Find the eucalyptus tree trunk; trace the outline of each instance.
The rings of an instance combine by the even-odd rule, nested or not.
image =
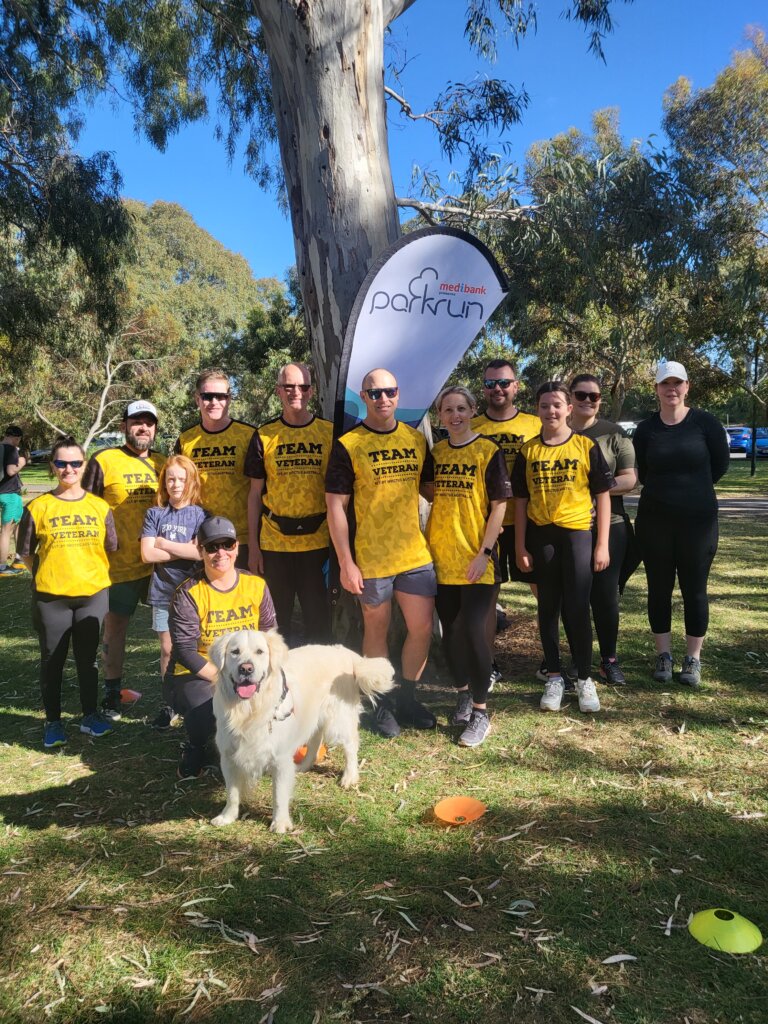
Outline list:
[[[386,24],[408,4],[382,0],[256,0],[270,61],[273,97],[297,261],[297,268],[310,334],[320,400],[326,415],[332,415],[342,341],[356,293],[375,257],[400,235],[388,150],[383,73],[383,41]]]

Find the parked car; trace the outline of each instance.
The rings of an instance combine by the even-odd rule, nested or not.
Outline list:
[[[729,438],[729,447],[731,452],[752,456],[752,428],[744,426],[732,426],[725,428]],[[756,457],[768,457],[768,427],[757,427],[756,432]]]

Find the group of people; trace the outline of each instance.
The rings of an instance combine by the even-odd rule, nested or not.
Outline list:
[[[77,669],[85,734],[104,736],[120,716],[126,636],[138,603],[149,602],[160,646],[163,705],[153,725],[165,729],[183,714],[187,738],[178,774],[192,777],[215,760],[210,646],[218,635],[241,629],[277,629],[291,639],[295,599],[299,601],[305,642],[331,642],[327,578],[331,544],[342,587],[360,602],[365,656],[390,656],[397,665],[396,688],[374,708],[370,726],[383,737],[395,738],[403,727],[434,729],[436,717],[417,697],[416,687],[426,666],[437,610],[445,654],[457,692],[451,723],[459,729],[458,744],[475,748],[489,733],[488,695],[494,675],[493,647],[499,586],[509,579],[528,583],[536,597],[542,650],[543,710],[557,711],[571,679],[560,659],[560,620],[570,647],[577,701],[582,712],[599,712],[600,704],[592,673],[592,617],[600,646],[600,676],[609,684],[625,683],[617,652],[621,574],[634,540],[621,495],[643,484],[636,524],[637,539],[647,570],[649,619],[657,647],[656,680],[672,678],[671,601],[676,576],[684,599],[687,646],[679,681],[699,686],[701,645],[707,629],[707,576],[718,541],[714,484],[729,466],[726,434],[713,416],[687,406],[688,378],[681,363],[661,363],[655,380],[659,411],[639,426],[633,443],[618,426],[600,418],[599,378],[581,373],[570,384],[549,380],[537,390],[535,416],[517,409],[517,375],[508,361],[496,358],[483,368],[483,414],[469,389],[447,386],[434,403],[443,437],[430,449],[424,434],[397,420],[399,382],[384,367],[371,370],[360,385],[365,418],[334,441],[332,424],[310,412],[313,387],[308,367],[289,363],[277,376],[281,415],[257,428],[230,418],[231,383],[220,368],[201,372],[194,388],[200,422],[182,433],[168,460],[153,450],[159,415],[150,401],[134,400],[124,410],[122,446],[96,452],[89,461],[74,438],[59,438],[51,453],[55,489],[29,502],[18,529],[17,552],[33,575],[33,616],[40,642],[46,748],[67,742],[61,719],[61,677],[71,639]],[[401,610],[406,635],[400,652],[388,649],[393,600]],[[105,695],[100,708],[96,656],[102,625]],[[425,529],[421,528],[420,495],[431,505]]]

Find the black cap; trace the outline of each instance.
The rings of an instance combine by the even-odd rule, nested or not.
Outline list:
[[[237,541],[237,532],[233,523],[229,520],[223,517],[217,516],[213,516],[204,521],[198,530],[197,539],[198,544],[203,545],[216,541],[229,540]]]

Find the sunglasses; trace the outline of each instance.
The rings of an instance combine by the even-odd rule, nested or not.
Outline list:
[[[586,392],[582,390],[573,390],[573,396],[579,401],[589,401],[593,404],[597,404],[601,398],[601,392]]]
[[[486,390],[494,390],[497,386],[506,391],[512,384],[518,382],[514,379],[485,379],[482,384]]]
[[[66,469],[67,467],[71,467],[77,469],[81,468],[84,464],[84,460],[71,460],[53,459],[53,465],[58,469]]]
[[[365,392],[372,401],[377,401],[381,398],[382,394],[391,399],[396,397],[399,391],[399,387],[386,387],[384,388],[368,388]]]
[[[227,540],[212,541],[202,545],[205,552],[211,555],[222,549],[226,551],[233,551],[237,543],[236,540],[227,539]]]
[[[311,384],[303,383],[299,384],[280,384],[277,386],[287,391],[292,390],[298,390],[304,393],[308,392],[311,388]]]
[[[200,398],[206,402],[210,402],[218,400],[220,402],[226,402],[231,397],[230,393],[210,392],[200,392]]]

